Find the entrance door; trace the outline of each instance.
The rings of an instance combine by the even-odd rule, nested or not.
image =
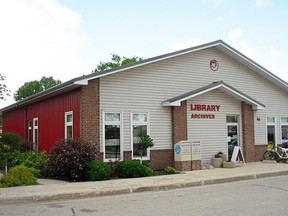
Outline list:
[[[239,116],[237,115],[227,115],[226,118],[227,130],[227,134],[228,152],[228,157],[229,161],[231,159],[234,148],[234,147],[239,145],[239,132],[238,127],[239,129],[238,122]]]

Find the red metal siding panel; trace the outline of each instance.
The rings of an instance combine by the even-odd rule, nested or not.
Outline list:
[[[13,132],[19,134],[24,140],[25,132],[24,122],[25,110],[23,109],[18,109],[20,110],[15,110],[11,112],[7,112],[3,113],[3,118],[2,122],[3,126],[3,133],[8,132]]]
[[[16,113],[21,113],[21,109],[5,113],[3,120],[3,128],[6,132],[8,128],[9,129],[14,131],[17,124],[17,133],[20,134],[23,139],[25,138],[24,132],[20,133],[20,130],[24,131],[24,123],[27,129],[27,123],[30,119],[33,123],[33,118],[38,118],[39,144],[39,150],[46,150],[48,153],[58,140],[65,138],[65,112],[73,111],[73,138],[80,138],[80,91],[81,90],[77,89],[70,92],[45,100],[39,102],[26,107],[27,113],[27,120],[25,124],[24,119],[24,111],[22,111],[22,118],[17,117]],[[7,119],[15,118],[16,124],[9,124],[9,122],[5,120],[7,114]],[[18,126],[22,124],[22,128]]]

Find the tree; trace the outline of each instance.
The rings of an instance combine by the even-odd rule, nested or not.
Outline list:
[[[102,71],[113,68],[128,64],[138,62],[144,60],[140,57],[135,56],[130,58],[122,57],[122,59],[119,55],[113,54],[112,55],[111,61],[103,62],[99,61],[101,62],[97,65],[97,68],[91,73],[94,73]]]
[[[5,100],[5,96],[10,96],[9,92],[11,92],[6,88],[8,87],[4,84],[3,83],[4,79],[5,81],[5,76],[4,76],[0,74],[0,100]]]
[[[142,133],[140,136],[141,155],[140,153],[141,160],[140,158],[142,164],[142,161],[143,151],[149,149],[147,148],[152,148],[154,146],[154,142],[152,138],[147,134],[146,133]]]
[[[40,81],[34,80],[36,81],[25,82],[24,85],[19,88],[18,89],[14,95],[15,102],[23,99],[40,92],[48,89],[59,84],[61,84],[61,81],[59,80],[55,80],[52,76],[48,77],[44,77],[46,76],[42,77]]]

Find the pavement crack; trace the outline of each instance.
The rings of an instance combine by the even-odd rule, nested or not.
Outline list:
[[[75,208],[71,208],[71,210],[73,214],[73,216],[76,216],[74,209]]]
[[[278,190],[284,191],[287,192],[288,190],[288,189],[286,189],[279,187],[268,185],[252,185],[255,186],[261,187],[272,188]]]

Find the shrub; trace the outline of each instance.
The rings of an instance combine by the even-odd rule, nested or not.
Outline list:
[[[45,170],[48,164],[49,158],[47,153],[46,152],[32,151],[28,151],[24,152],[15,151],[10,155],[9,160],[9,161],[13,167],[14,166],[21,165],[22,164],[28,167],[32,167],[38,169],[39,171],[40,169],[42,173],[44,169]]]
[[[96,158],[96,145],[90,142],[86,142],[82,140],[70,139],[68,140],[62,140],[58,141],[54,147],[53,147],[49,156],[49,171],[51,176],[71,180],[80,180],[84,179],[84,170],[87,164],[92,160]]]
[[[23,165],[19,165],[19,166],[14,167],[9,170],[8,174],[2,176],[1,180],[0,181],[0,187],[7,187],[25,185],[32,185],[37,183],[37,179],[36,177],[40,175],[40,171],[34,168],[30,168]]]
[[[92,181],[98,181],[105,180],[109,179],[111,175],[111,171],[110,167],[107,163],[94,160],[92,160],[92,161],[88,163],[85,169],[85,176],[87,180]]]
[[[166,168],[165,166],[164,172],[168,174],[175,174],[176,171],[175,168],[168,166]]]
[[[119,178],[134,178],[139,177],[152,176],[153,174],[153,170],[149,167],[142,164],[141,164],[139,160],[126,160],[119,162],[119,163],[117,167],[117,173]]]
[[[13,132],[6,132],[8,133],[3,133],[1,138],[1,142],[4,144],[9,145],[11,148],[11,150],[16,150],[21,151],[26,150],[26,148],[21,137],[17,134]]]

